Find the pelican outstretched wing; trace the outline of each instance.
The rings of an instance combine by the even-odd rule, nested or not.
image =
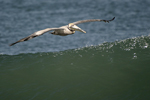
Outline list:
[[[74,26],[75,25],[82,23],[89,22],[101,21],[108,22],[109,24],[109,22],[114,20],[115,18],[116,17],[112,18],[111,20],[106,20],[96,19],[92,19],[84,20],[73,22]]]
[[[36,32],[32,34],[27,37],[21,39],[16,42],[15,42],[9,45],[11,46],[17,43],[29,40],[35,37],[42,35],[47,32],[53,30],[62,30],[64,28],[47,28]]]

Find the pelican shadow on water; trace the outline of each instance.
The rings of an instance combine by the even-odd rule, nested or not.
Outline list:
[[[87,32],[83,30],[76,25],[78,24],[88,22],[93,22],[97,21],[101,22],[101,21],[106,22],[110,23],[109,22],[114,20],[115,18],[116,17],[113,18],[111,20],[107,20],[95,19],[91,19],[78,21],[71,23],[67,24],[69,25],[62,26],[58,28],[48,28],[41,30],[38,31],[32,34],[27,37],[21,39],[9,45],[11,46],[17,43],[29,40],[35,37],[42,35],[47,32],[50,31],[54,31],[50,34],[64,36],[73,34],[76,32],[74,31],[79,31],[85,33]]]

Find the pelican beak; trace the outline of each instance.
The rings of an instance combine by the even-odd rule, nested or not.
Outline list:
[[[75,31],[79,31],[85,33],[87,32],[83,30],[82,29],[75,25],[71,26],[70,28]]]

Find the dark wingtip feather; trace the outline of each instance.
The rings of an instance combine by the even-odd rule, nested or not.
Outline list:
[[[114,16],[112,20],[116,19],[115,18]]]
[[[8,45],[10,46],[14,45],[12,44]]]
[[[114,20],[116,18],[114,17],[110,20],[103,20],[101,21],[108,22],[109,24],[109,22]]]
[[[39,36],[37,35],[31,34],[33,35],[31,35],[20,40],[9,45],[10,46],[11,46],[17,43],[29,40],[33,38]]]
[[[18,40],[17,42],[11,44],[8,46],[16,45],[14,44],[18,43]]]

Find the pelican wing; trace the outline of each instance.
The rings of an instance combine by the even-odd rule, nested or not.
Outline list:
[[[63,28],[47,28],[36,32],[32,34],[27,37],[21,39],[16,42],[15,42],[9,45],[11,46],[17,43],[29,40],[35,37],[42,35],[47,32],[53,30],[63,30]]]
[[[109,22],[109,21],[113,21],[115,18],[115,17],[110,20],[107,20],[95,19],[84,20],[73,22],[74,26],[75,25],[82,23],[89,22],[102,21],[110,23]]]

